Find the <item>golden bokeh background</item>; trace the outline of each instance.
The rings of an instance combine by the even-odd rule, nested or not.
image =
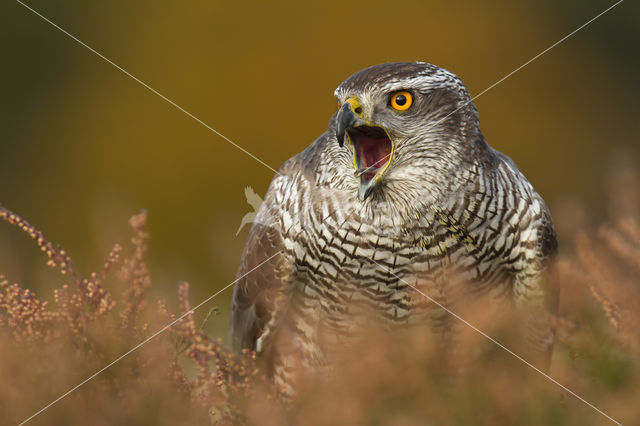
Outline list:
[[[585,1],[399,2],[367,1],[307,3],[284,1],[260,2],[204,1],[87,2],[30,0],[29,5],[274,168],[304,148],[323,132],[335,107],[333,89],[349,75],[366,66],[388,61],[425,60],[458,73],[474,96],[611,5],[613,1]],[[155,291],[160,297],[173,298],[178,280],[190,281],[195,304],[232,281],[248,228],[236,235],[242,216],[252,210],[245,200],[244,187],[250,186],[263,196],[273,173],[16,2],[0,4],[2,50],[0,120],[0,202],[38,227],[49,239],[64,246],[83,273],[98,269],[112,244],[128,240],[127,218],[142,208],[148,210],[151,239],[149,256]],[[640,3],[627,0],[477,100],[482,130],[491,145],[512,157],[554,210],[560,204],[583,203],[594,218],[606,216],[607,177],[615,168],[639,166],[640,120]],[[0,224],[0,268],[12,280],[43,293],[42,282],[60,285],[58,273],[47,269],[35,245],[16,229]],[[211,302],[222,310],[211,332],[225,338],[231,290]]]

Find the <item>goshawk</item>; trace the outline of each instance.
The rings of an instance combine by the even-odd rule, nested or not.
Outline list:
[[[490,147],[481,134],[477,110],[461,80],[450,72],[428,63],[386,63],[368,68],[349,77],[335,91],[339,109],[330,119],[328,130],[302,152],[285,162],[273,178],[247,239],[233,295],[231,337],[233,348],[257,350],[277,384],[291,388],[287,377],[296,366],[311,368],[324,362],[325,351],[320,334],[347,337],[355,332],[359,309],[366,307],[380,320],[391,325],[429,322],[439,325],[449,314],[428,301],[415,297],[415,287],[446,307],[450,277],[455,276],[467,294],[483,294],[496,301],[508,301],[525,313],[528,339],[542,352],[549,352],[554,338],[546,316],[553,307],[556,292],[547,288],[540,277],[557,248],[556,234],[546,205],[510,158]]]

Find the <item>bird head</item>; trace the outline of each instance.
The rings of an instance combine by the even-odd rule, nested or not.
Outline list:
[[[349,77],[334,91],[339,105],[332,122],[336,140],[340,147],[349,150],[353,160],[354,175],[358,180],[358,197],[364,201],[379,188],[390,186],[385,184],[424,180],[429,173],[437,185],[436,174],[443,175],[470,155],[470,146],[479,134],[477,112],[465,87],[459,78],[450,72],[430,64],[419,63],[388,63],[367,68]]]

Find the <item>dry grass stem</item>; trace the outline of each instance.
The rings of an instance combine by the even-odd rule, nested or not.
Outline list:
[[[221,341],[208,336],[203,323],[215,319],[212,308],[199,326],[189,300],[189,284],[179,283],[177,297],[153,303],[147,291],[153,282],[146,260],[148,241],[145,212],[133,216],[129,222],[133,235],[129,245],[114,244],[99,271],[82,277],[65,251],[55,247],[32,225],[0,205],[0,218],[26,232],[47,255],[48,264],[62,271],[62,282],[39,286],[52,289],[52,304],[0,274],[0,382],[12,384],[0,388],[0,411],[9,423],[19,422],[150,335],[182,315],[188,313],[157,340],[148,343],[34,420],[44,423],[85,424],[89,416],[95,424],[302,424],[317,425],[342,424],[533,424],[607,424],[603,417],[571,397],[562,395],[558,388],[472,332],[460,333],[455,351],[436,343],[437,338],[421,330],[383,332],[375,326],[337,353],[332,366],[307,379],[295,399],[283,402],[278,389],[271,385],[254,352],[232,353]],[[635,401],[640,398],[640,353],[635,325],[640,321],[640,228],[636,217],[602,226],[597,234],[581,232],[574,236],[575,255],[564,249],[549,280],[556,282],[562,290],[559,314],[549,319],[558,336],[551,375],[623,423],[640,423]],[[510,316],[490,317],[485,309],[465,310],[463,315],[509,347],[516,345]]]

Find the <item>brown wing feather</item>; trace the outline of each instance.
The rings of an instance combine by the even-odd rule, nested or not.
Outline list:
[[[292,268],[290,260],[285,253],[280,222],[276,219],[277,215],[272,207],[277,205],[275,198],[275,188],[279,185],[288,185],[293,177],[302,170],[315,170],[316,165],[309,163],[316,158],[315,154],[326,137],[326,133],[303,152],[288,160],[281,166],[258,210],[254,223],[250,230],[237,275],[239,279],[234,288],[231,316],[231,327],[230,331],[232,347],[237,351],[244,349],[256,350],[257,339],[261,338],[261,343],[265,346],[274,337],[270,333],[279,323],[285,309],[286,296],[284,291],[286,282],[290,279]],[[271,257],[264,265],[260,264]]]
[[[544,213],[544,221],[541,229],[540,248],[541,255],[543,259],[544,265],[547,270],[554,267],[554,263],[558,252],[558,244],[556,232],[550,214],[547,209]],[[545,282],[546,298],[546,302],[547,308],[552,315],[556,315],[558,310],[559,287],[556,279],[550,275],[548,270]]]
[[[544,292],[543,306],[533,308],[532,316],[526,317],[525,322],[526,332],[534,349],[530,360],[540,368],[546,371],[549,370],[555,337],[549,321],[549,315],[553,316],[557,315],[559,289],[556,281],[550,272],[557,254],[558,246],[556,234],[549,211],[545,208],[543,222],[539,229],[539,247],[540,259],[543,269],[539,278],[539,284]]]
[[[234,288],[231,316],[231,341],[233,349],[237,351],[245,348],[256,350],[256,340],[261,336],[270,320],[277,310],[275,305],[278,298],[282,293],[283,283],[287,275],[286,259],[283,250],[283,245],[279,230],[259,223],[254,223],[249,234],[237,275],[239,279]],[[268,262],[261,264],[271,257]]]

